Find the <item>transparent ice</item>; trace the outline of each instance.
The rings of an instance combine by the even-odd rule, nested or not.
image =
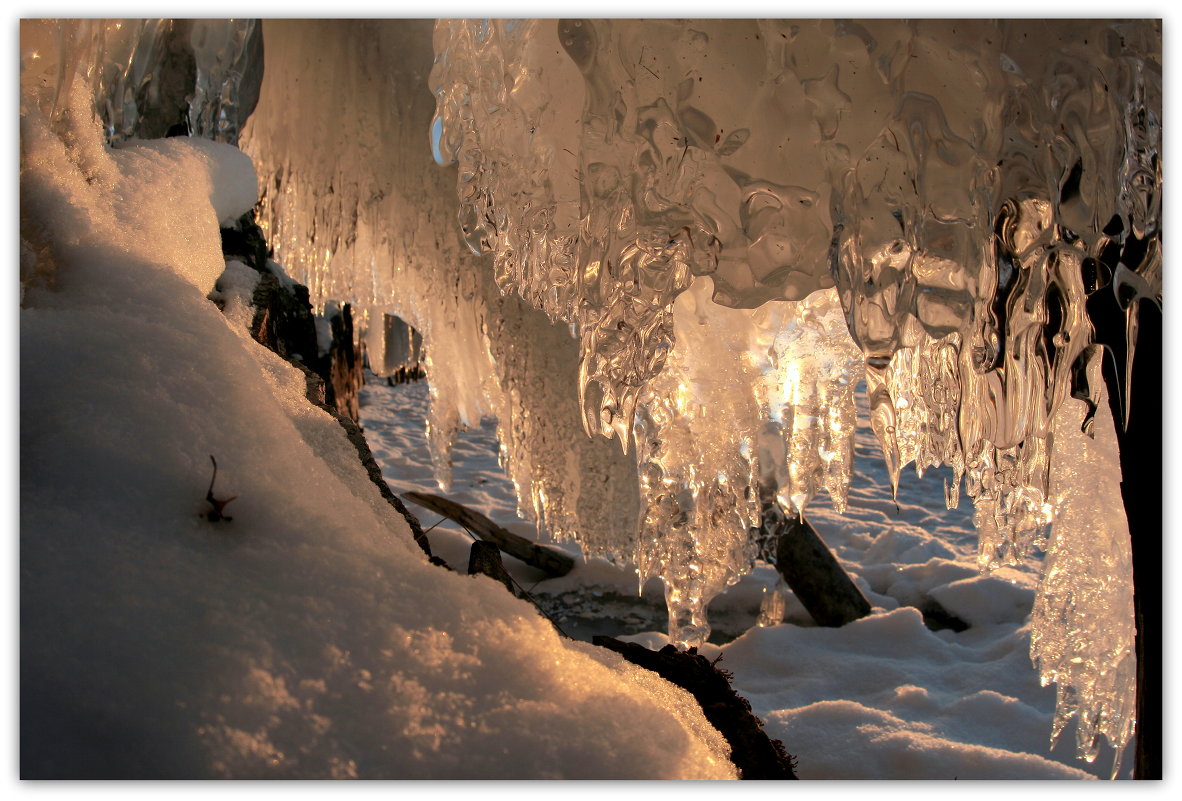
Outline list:
[[[1160,303],[1160,26],[1152,22],[1064,21],[533,21],[466,20],[436,23],[437,149],[459,164],[460,223],[471,248],[492,254],[497,281],[580,332],[580,390],[587,427],[627,443],[633,418],[645,512],[637,559],[642,571],[666,578],[671,638],[692,645],[709,633],[700,605],[736,578],[755,557],[759,478],[774,447],[760,450],[751,433],[785,415],[747,395],[759,386],[737,366],[770,355],[744,334],[742,317],[712,324],[712,308],[750,309],[805,300],[835,285],[851,338],[863,355],[871,418],[896,488],[902,466],[951,465],[950,506],[962,490],[974,500],[982,569],[1018,562],[1044,543],[1046,525],[1076,502],[1057,487],[1055,435],[1065,424],[1092,431],[1101,393],[1085,302],[1092,292],[1114,291],[1129,314],[1130,360],[1138,299]],[[1100,729],[1120,748],[1129,730],[1094,720],[1127,719],[1127,683],[1082,683],[1038,657],[1045,678],[1062,680],[1058,727],[1078,712],[1081,743]],[[782,508],[801,509],[830,463],[787,437],[787,470],[773,471]],[[1125,606],[1093,594],[1051,593],[1061,604],[1070,596],[1127,640],[1133,621]],[[1089,675],[1113,660],[1104,637],[1067,640]],[[788,364],[789,373],[842,352],[836,341]],[[1047,584],[1098,571],[1099,548]],[[1044,609],[1037,649],[1068,632]],[[1081,421],[1054,425],[1069,396],[1086,400]],[[1111,514],[1101,525],[1105,543],[1127,543],[1127,529]],[[848,409],[848,394],[820,391],[821,410]],[[1127,590],[1130,571],[1100,570],[1105,580]],[[1060,564],[1057,532],[1047,568]],[[829,494],[842,503],[840,469]],[[1086,478],[1112,486],[1116,472]],[[1121,652],[1119,672],[1126,679],[1130,656]],[[827,426],[842,432],[841,414]]]

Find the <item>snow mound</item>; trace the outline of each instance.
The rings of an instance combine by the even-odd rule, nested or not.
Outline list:
[[[220,224],[227,227],[252,208],[259,198],[259,184],[255,168],[249,156],[235,146],[198,137],[173,137],[162,140],[128,140],[119,144],[115,152],[121,155],[128,152],[144,155],[154,153],[167,160],[181,158],[204,161],[210,179],[208,199]],[[136,180],[133,173],[129,178]]]
[[[747,697],[770,737],[781,739],[798,759],[800,778],[859,779],[1094,778],[1084,771],[1054,760],[1047,748],[1045,732],[1054,712],[1054,690],[1033,687],[1028,655],[1029,627],[995,626],[958,634],[927,630],[918,609],[904,607],[877,613],[839,628],[803,627],[790,624],[753,629],[725,647],[706,646],[701,651],[710,660],[722,655],[721,665],[734,674],[734,684]]]
[[[802,779],[839,775],[844,779],[912,779],[917,776],[945,779],[1026,779],[1036,773],[1044,778],[1075,779],[1088,778],[1082,771],[1050,761],[1035,755],[962,744],[933,735],[928,724],[911,722],[849,700],[820,701],[803,708],[769,715],[769,728],[778,737],[811,740],[810,757],[799,772]],[[865,740],[871,747],[857,749],[858,759],[851,759],[849,744]]]
[[[488,578],[457,575],[431,566],[373,487],[335,420],[305,401],[303,374],[254,342],[205,297],[226,267],[219,248],[218,221],[235,217],[253,202],[243,158],[222,147],[180,139],[104,149],[98,126],[86,113],[80,82],[61,129],[50,125],[31,102],[22,112],[22,268],[44,279],[25,284],[21,317],[21,758],[24,777],[443,778],[734,778],[727,746],[686,693],[593,647],[560,640],[547,621]],[[219,468],[212,490],[231,519],[212,523],[205,515],[213,454]]]
[[[1016,584],[994,576],[978,576],[953,582],[933,589],[929,595],[947,610],[971,625],[983,625],[1022,621],[1028,617],[1034,601],[1035,592],[1033,588]]]

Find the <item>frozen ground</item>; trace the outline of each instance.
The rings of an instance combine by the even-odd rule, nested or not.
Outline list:
[[[784,625],[754,628],[762,595],[775,587],[776,571],[763,564],[710,607],[715,633],[702,652],[733,673],[736,689],[748,699],[769,730],[798,758],[801,778],[931,779],[1066,778],[1107,777],[1113,756],[1106,746],[1092,766],[1074,758],[1070,730],[1052,752],[1048,740],[1054,709],[1054,688],[1041,688],[1029,658],[1029,617],[1037,581],[1037,565],[980,576],[976,568],[976,538],[967,501],[954,510],[944,509],[942,469],[918,478],[911,468],[903,472],[897,509],[863,406],[857,443],[857,470],[846,515],[835,514],[824,496],[812,504],[807,515],[876,608],[871,616],[839,629],[819,628],[789,592]],[[553,580],[506,556],[510,570],[571,636],[583,639],[604,633],[658,647],[666,642],[662,590],[652,581],[638,598],[635,575],[598,560],[582,561],[570,575]],[[424,427],[428,390],[426,381],[392,387],[370,375],[362,396],[362,424],[386,478],[394,490],[441,493],[431,474]],[[486,420],[480,428],[460,434],[453,454],[454,481],[447,495],[522,535],[548,539],[516,515],[513,488],[498,466],[495,425]],[[471,537],[446,519],[429,533],[433,550],[464,570]],[[961,632],[926,625],[920,611],[932,600],[970,625]],[[441,516],[411,504],[426,529]],[[1131,754],[1125,754],[1123,775],[1132,764]]]

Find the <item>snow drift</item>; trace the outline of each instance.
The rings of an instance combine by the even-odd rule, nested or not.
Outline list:
[[[303,374],[254,342],[205,297],[223,268],[217,222],[244,213],[255,200],[255,175],[235,147],[183,138],[106,148],[85,88],[73,85],[60,120],[47,117],[44,86],[28,80],[22,99],[21,521],[21,773],[23,777],[733,778],[726,747],[688,695],[605,651],[559,639],[548,622],[493,582],[431,567],[373,487],[335,420],[306,401]],[[225,509],[232,521],[212,523],[202,514],[213,454],[219,463],[215,497],[236,497]]]

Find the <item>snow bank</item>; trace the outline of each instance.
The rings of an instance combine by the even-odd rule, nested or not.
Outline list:
[[[188,138],[174,138],[153,142],[130,142],[115,151],[105,148],[100,137],[85,130],[90,123],[84,112],[67,111],[65,136],[59,138],[33,120],[41,114],[30,108],[22,120],[22,173],[35,170],[46,175],[44,184],[22,183],[22,199],[31,220],[59,219],[58,232],[42,229],[40,236],[54,239],[53,251],[68,261],[74,259],[73,249],[93,247],[95,243],[79,238],[78,227],[84,225],[123,233],[100,242],[100,247],[112,258],[123,256],[173,271],[207,294],[225,267],[220,248],[219,221],[232,220],[249,210],[257,198],[257,179],[248,158],[232,146]],[[74,107],[87,101],[83,87],[77,83],[72,88]]]
[[[1053,691],[1036,692],[1028,655],[1029,625],[974,628],[961,635],[927,629],[917,608],[905,607],[875,614],[837,629],[791,625],[752,629],[726,647],[703,646],[702,653],[734,674],[733,685],[748,698],[770,737],[781,739],[798,760],[798,775],[803,779],[1091,779],[1091,774],[1050,758],[1046,735],[1054,702]],[[625,638],[658,648],[666,638],[656,633]]]
[[[685,693],[599,649],[560,640],[547,622],[488,578],[455,575],[429,565],[369,481],[335,420],[305,402],[303,374],[256,344],[205,297],[224,268],[216,225],[253,204],[253,172],[235,150],[179,138],[106,150],[77,85],[69,110],[56,130],[34,103],[22,104],[21,519],[21,754],[23,775],[64,777],[733,778],[725,744]],[[224,510],[233,520],[214,524],[203,516],[213,454],[217,459],[216,498],[236,497]]]

